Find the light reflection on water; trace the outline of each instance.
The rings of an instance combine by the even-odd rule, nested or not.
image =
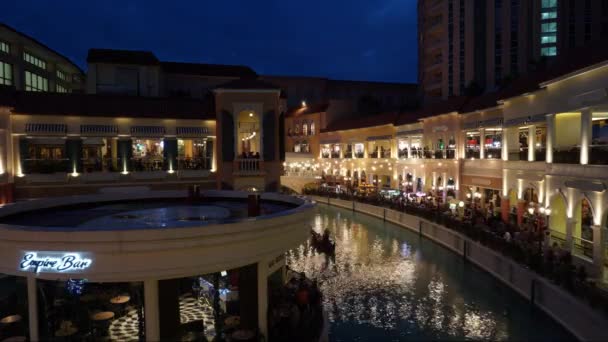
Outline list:
[[[419,241],[418,236],[406,230],[370,217],[339,209],[320,207],[315,217],[311,219],[311,225],[318,233],[328,228],[337,245],[334,260],[316,252],[306,243],[287,253],[287,263],[293,270],[306,272],[309,277],[318,279],[324,295],[324,304],[331,323],[330,335],[332,340],[359,340],[446,339],[507,340],[537,339],[551,340],[572,338],[561,327],[538,312],[532,312],[526,302],[490,276],[465,263],[456,255],[426,240]]]

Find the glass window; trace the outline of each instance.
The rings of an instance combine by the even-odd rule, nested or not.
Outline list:
[[[549,12],[545,12],[541,13],[541,18],[542,20],[551,19],[556,19],[557,17],[557,12],[555,11],[551,11]]]
[[[556,43],[557,39],[556,35],[554,34],[543,34],[541,37],[541,44],[547,44]]]
[[[3,320],[0,324],[0,340],[17,340],[15,336],[24,336],[23,340],[26,340],[28,329],[28,309],[27,286],[27,282],[25,277],[19,277],[2,274],[0,274],[0,320]]]
[[[355,144],[354,145],[354,149],[355,157],[358,158],[363,158],[364,156],[364,144],[362,143],[357,143]]]
[[[0,63],[0,85],[12,85],[12,65],[7,63],[1,62]]]
[[[557,54],[557,48],[555,47],[544,47],[542,48],[541,49],[541,56],[556,56]]]
[[[542,8],[552,8],[557,7],[557,0],[542,0]]]
[[[163,149],[164,145],[162,139],[133,139],[132,152],[134,165],[133,167],[135,171],[158,171],[163,169]]]
[[[26,80],[25,85],[26,83],[26,91],[41,91],[45,92],[48,91],[48,80],[45,78],[39,75],[32,73],[28,71],[25,71]]]
[[[541,26],[541,31],[542,33],[557,32],[557,23],[555,22],[550,22],[546,23],[542,23]]]
[[[24,61],[25,61],[42,69],[46,69],[46,63],[45,61],[30,54],[26,52],[24,52],[23,55]]]
[[[310,124],[310,135],[315,135],[315,124],[316,123],[312,122]]]
[[[58,69],[56,72],[57,78],[58,78],[64,81],[69,81],[68,75],[62,71]]]
[[[61,93],[67,93],[69,92],[68,89],[58,84],[56,86],[56,92]]]
[[[178,169],[183,170],[207,170],[211,168],[211,145],[206,140],[200,139],[178,139]]]
[[[306,136],[307,134],[308,136],[308,125],[305,121],[302,125],[302,134]]]
[[[8,43],[1,41],[0,42],[0,52],[6,53],[6,54],[10,53],[10,45]]]

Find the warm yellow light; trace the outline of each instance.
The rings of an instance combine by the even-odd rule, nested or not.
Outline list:
[[[302,107],[306,107],[307,106],[306,101],[303,100],[301,103],[302,105]]]

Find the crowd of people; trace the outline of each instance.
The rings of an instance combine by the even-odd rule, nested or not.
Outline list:
[[[316,281],[308,279],[304,273],[297,273],[289,270],[290,278],[286,285],[274,292],[271,296],[269,306],[269,341],[284,341],[307,342],[318,341],[323,333],[324,324],[324,320],[322,300],[322,294]]]
[[[384,196],[378,193],[359,193],[351,191],[341,193],[320,187],[304,189],[304,193],[353,201],[384,207],[418,216],[446,227],[455,230],[480,243],[511,258],[521,264],[544,276],[572,293],[587,298],[592,306],[601,305],[608,314],[608,297],[605,291],[598,288],[594,281],[588,278],[586,271],[583,266],[576,267],[573,262],[571,253],[560,245],[559,241],[552,238],[550,232],[544,224],[539,224],[535,217],[527,214],[520,226],[515,221],[504,222],[495,210],[489,206],[483,209],[474,203],[467,203],[464,208],[450,209],[449,204],[434,200],[430,197],[420,198],[409,197],[404,194],[392,197]]]

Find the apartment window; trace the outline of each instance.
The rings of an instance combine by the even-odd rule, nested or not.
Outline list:
[[[542,8],[553,8],[557,7],[557,0],[542,0]]]
[[[41,76],[25,70],[25,77],[26,81],[25,84],[26,86],[25,91],[31,91],[48,92],[48,80]]]
[[[12,85],[12,65],[7,63],[1,62],[0,63],[0,85]]]
[[[555,19],[557,18],[557,12],[555,11],[548,11],[550,12],[545,12],[541,13],[541,18],[542,20]]]
[[[556,43],[557,39],[557,38],[555,34],[545,34],[541,35],[541,44],[549,44]]]
[[[0,52],[8,54],[10,53],[10,45],[8,43],[1,41],[0,42]]]
[[[551,22],[547,23],[542,23],[541,28],[542,33],[558,32],[557,31],[557,23],[555,22]]]
[[[24,61],[25,61],[42,69],[46,69],[46,63],[45,61],[30,54],[26,52],[25,51],[23,55]]]
[[[56,72],[57,78],[64,81],[69,82],[69,79],[67,74],[62,71],[58,69]]]
[[[59,84],[57,84],[56,87],[56,92],[59,93],[67,93],[69,92],[67,88],[64,87]]]
[[[556,56],[557,54],[557,49],[554,45],[553,47],[545,47],[541,48],[541,56]]]

